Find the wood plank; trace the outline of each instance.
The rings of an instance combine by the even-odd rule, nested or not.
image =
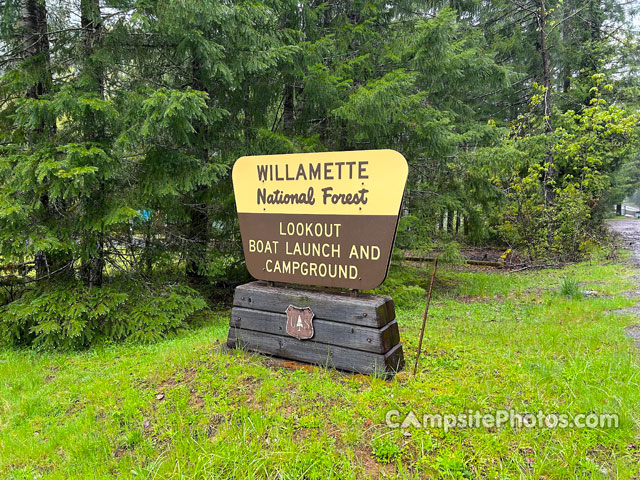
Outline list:
[[[385,362],[389,371],[393,372],[397,372],[403,369],[405,365],[405,363],[402,344],[398,343],[398,344],[385,354]]]
[[[358,297],[351,297],[346,293],[329,293],[293,288],[273,287],[264,282],[256,281],[236,287],[233,305],[237,307],[280,313],[284,313],[287,307],[291,305],[298,307],[310,307],[314,313],[316,318],[366,327],[380,328],[395,319],[395,311],[392,298],[388,297],[369,295]]]
[[[229,348],[240,348],[285,358],[368,375],[378,375],[388,378],[393,376],[398,368],[403,362],[399,360],[402,355],[402,348],[400,344],[395,347],[386,355],[367,352],[319,343],[311,340],[303,342],[292,337],[279,336],[266,333],[247,330],[232,327],[229,332],[228,343]]]
[[[364,327],[319,319],[313,319],[314,333],[312,341],[349,348],[384,354],[400,342],[398,326],[395,320],[387,324],[382,329]],[[232,327],[278,335],[286,335],[287,314],[270,312],[234,307],[231,313],[230,327]]]

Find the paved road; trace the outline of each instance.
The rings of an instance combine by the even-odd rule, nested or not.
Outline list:
[[[631,262],[640,268],[640,219],[629,219],[627,220],[612,220],[608,222],[609,228],[614,231],[620,234],[623,240],[623,247],[631,251],[632,255]]]
[[[630,219],[626,220],[613,220],[608,222],[609,228],[621,235],[624,248],[628,249],[631,253],[630,263],[640,269],[640,219]],[[640,349],[640,324],[627,327],[626,332],[634,341],[636,345]],[[640,304],[636,306],[624,309],[625,313],[634,313],[640,317]],[[640,282],[640,275],[635,278]]]

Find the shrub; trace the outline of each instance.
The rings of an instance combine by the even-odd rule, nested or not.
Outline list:
[[[428,285],[429,278],[427,273],[422,276],[423,271],[414,268],[392,267],[394,274],[389,275],[383,284],[374,291],[379,295],[388,295],[392,297],[395,303],[398,308],[412,308],[423,302],[426,297],[426,288]]]
[[[86,347],[100,340],[122,341],[126,339],[143,343],[155,342],[186,326],[191,315],[206,307],[206,301],[194,290],[184,286],[165,286],[141,287],[130,282],[120,282],[98,288],[88,288],[79,283],[74,282],[55,286],[45,286],[28,291],[19,299],[0,308],[0,333],[5,340],[13,344],[28,345],[44,349],[73,349]]]
[[[456,242],[450,242],[445,245],[445,247],[440,257],[440,261],[443,263],[456,264],[465,264],[465,258],[462,254],[460,250],[460,245]]]

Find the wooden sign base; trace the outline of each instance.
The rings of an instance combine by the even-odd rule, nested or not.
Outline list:
[[[366,295],[353,298],[347,293],[331,293],[302,289],[270,286],[267,282],[257,281],[236,287],[230,322],[230,329],[227,343],[230,348],[241,348],[293,360],[335,368],[341,370],[391,378],[404,367],[404,358],[397,325],[393,300],[389,297]],[[313,337],[300,340],[287,331],[295,333],[295,327],[305,326],[312,315]],[[308,312],[303,323],[297,312]]]

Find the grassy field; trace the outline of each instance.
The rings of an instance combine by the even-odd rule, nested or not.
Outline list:
[[[632,271],[624,266],[583,263],[564,269],[512,273],[448,266],[439,270],[418,376],[410,374],[414,361],[430,267],[395,266],[384,290],[395,295],[408,368],[391,382],[319,368],[300,366],[249,353],[224,350],[229,311],[212,312],[205,325],[167,341],[149,346],[115,345],[72,354],[38,353],[26,350],[0,350],[0,477],[13,479],[40,478],[216,478],[223,479],[500,478],[640,478],[640,355],[623,331],[626,325],[639,322],[631,315],[611,312],[638,302],[624,293],[636,290]],[[420,429],[390,429],[384,422],[389,409],[426,414],[512,409],[517,412],[578,413],[603,412],[619,414],[619,428],[587,429],[514,428]],[[566,278],[573,279],[590,295],[581,296]]]

